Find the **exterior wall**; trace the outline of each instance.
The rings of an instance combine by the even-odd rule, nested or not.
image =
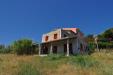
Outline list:
[[[67,40],[63,40],[63,41],[54,42],[52,43],[52,47],[55,46],[57,46],[57,53],[59,54],[63,54],[64,52],[64,44],[68,45],[67,44]],[[69,43],[72,43],[72,46],[73,54],[77,54],[81,52],[80,51],[78,48],[80,45],[78,44],[80,44],[78,39],[71,39],[70,38]],[[47,43],[49,44],[45,44],[48,48],[50,54],[51,47],[50,49],[51,46],[51,43]]]
[[[42,42],[47,42],[55,40],[61,39],[61,29],[58,29],[56,30],[43,35],[42,38]],[[54,34],[57,34],[57,39],[54,39]],[[48,41],[45,41],[45,37],[48,36]]]
[[[52,44],[52,48],[53,46],[57,46],[57,53],[59,54],[64,52],[64,48],[63,50],[64,47],[63,46],[65,42],[66,41],[61,41],[59,42],[53,42]],[[50,49],[51,44],[49,43],[48,42],[48,46],[49,54],[51,49],[51,47]]]
[[[79,48],[79,44],[80,44],[78,40],[79,39],[74,39],[73,42],[73,52],[74,54],[78,54],[80,52]]]
[[[57,46],[58,50],[57,48],[57,53],[59,54],[63,53],[63,49],[64,51],[63,46],[63,42],[62,41],[54,44],[53,45],[53,46]]]

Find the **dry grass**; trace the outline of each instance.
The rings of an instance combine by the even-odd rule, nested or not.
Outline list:
[[[19,56],[11,54],[1,54],[0,57],[0,75],[13,75],[13,73],[17,72],[19,67],[19,63],[22,62],[33,62],[31,61],[33,57],[31,56]]]
[[[41,75],[113,75],[113,52],[106,53],[104,52],[97,52],[89,56],[85,55],[86,56],[80,56],[64,57],[53,57],[47,56],[49,57],[30,56],[19,56],[11,54],[0,54],[0,75],[27,75],[29,72],[29,75],[38,75],[36,74]]]

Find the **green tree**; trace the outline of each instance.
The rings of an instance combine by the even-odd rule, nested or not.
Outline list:
[[[92,34],[88,35],[85,37],[87,42],[90,43],[94,43],[94,36],[95,35]]]
[[[109,28],[111,29],[106,29],[108,30],[104,31],[104,33],[98,35],[98,41],[99,47],[100,49],[113,48],[113,28]]]
[[[92,34],[88,35],[85,37],[85,38],[88,44],[87,47],[88,54],[90,54],[94,52],[96,45],[95,47],[95,42],[94,35]]]
[[[113,28],[111,28],[107,30],[103,33],[98,35],[99,40],[106,41],[108,40],[113,41]]]
[[[19,39],[21,40],[14,41],[13,46],[12,44],[13,50],[13,51],[19,55],[28,54],[33,54],[32,45],[32,40],[26,39]]]
[[[103,35],[105,38],[112,39],[113,41],[113,28],[109,28],[111,29],[106,30]]]

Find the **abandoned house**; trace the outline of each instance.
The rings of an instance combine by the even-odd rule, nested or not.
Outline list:
[[[60,28],[62,29],[57,29],[50,32],[46,34],[43,34],[42,37],[42,42],[39,46],[39,53],[40,55],[49,54],[64,54],[68,56],[71,55],[83,53],[85,52],[86,46],[87,45],[84,39],[83,33],[77,28]]]

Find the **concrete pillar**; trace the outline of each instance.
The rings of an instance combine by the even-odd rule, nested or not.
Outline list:
[[[69,39],[67,39],[67,56],[69,56]]]
[[[41,44],[39,44],[39,57],[41,53]]]
[[[80,53],[80,47],[79,43],[79,39],[78,36],[76,40],[77,44],[77,53]]]
[[[54,53],[53,52],[53,47],[51,42],[50,49],[50,54]]]

